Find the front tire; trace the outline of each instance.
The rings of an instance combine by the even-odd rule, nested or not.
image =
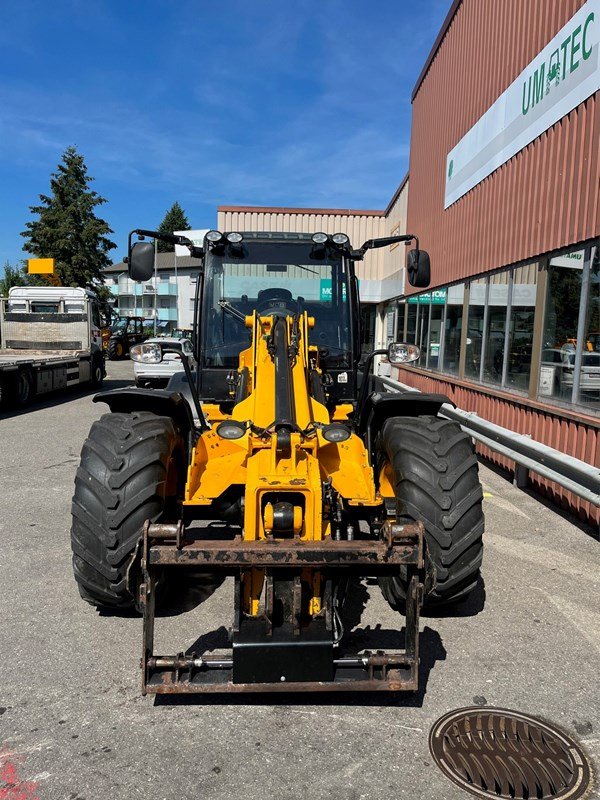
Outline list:
[[[91,360],[91,384],[93,388],[101,388],[105,374],[104,359],[102,355],[96,353]]]
[[[166,511],[175,512],[178,479],[185,475],[183,442],[171,419],[146,412],[104,414],[93,426],[83,446],[80,465],[76,474],[72,511],[71,539],[74,575],[83,599],[96,606],[125,609],[133,606],[135,589],[127,575],[145,520],[158,521]]]
[[[108,356],[109,360],[120,360],[124,358],[124,347],[123,343],[119,340],[110,340],[108,348]]]
[[[389,462],[393,474],[398,520],[423,521],[430,561],[435,571],[435,583],[425,599],[425,606],[446,606],[466,598],[476,586],[482,561],[484,521],[482,506],[483,494],[478,474],[478,465],[472,441],[455,422],[432,416],[390,418],[383,426],[380,442],[382,457]],[[384,596],[393,608],[402,610],[406,596],[406,576],[402,572],[400,576],[382,577],[378,580]]]

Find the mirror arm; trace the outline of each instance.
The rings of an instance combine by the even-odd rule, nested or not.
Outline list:
[[[191,257],[202,258],[204,254],[203,248],[195,245],[191,240],[184,236],[169,234],[165,234],[155,231],[140,229],[135,229],[129,233],[129,252],[131,252],[131,242],[133,235],[152,238],[159,240],[169,244],[185,246],[188,248]]]
[[[397,243],[415,241],[416,250],[419,250],[419,244],[418,239],[415,235],[409,234],[393,236],[367,240],[358,251],[352,251],[352,257],[356,260],[361,260],[366,252],[368,250],[378,248]]]
[[[379,355],[388,355],[388,349],[378,349],[371,352],[363,364],[363,378],[357,400],[355,411],[355,419],[358,421],[362,409],[366,402],[368,391],[369,377],[370,371],[374,358]]]

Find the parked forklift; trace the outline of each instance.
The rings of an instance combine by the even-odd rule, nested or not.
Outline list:
[[[108,339],[106,351],[109,360],[121,360],[127,357],[132,346],[141,342],[145,338],[144,333],[144,322],[142,317],[135,317],[127,316],[125,317],[119,317],[112,325]]]
[[[191,255],[203,261],[195,303],[194,351],[198,367],[193,373],[184,355],[174,344],[144,343],[132,348],[132,358],[158,364],[166,352],[180,352],[184,367],[164,390],[127,388],[100,393],[93,400],[108,404],[110,411],[94,423],[83,447],[73,501],[72,543],[74,575],[83,599],[100,608],[118,610],[135,607],[143,614],[142,693],[171,693],[313,691],[413,691],[418,688],[419,616],[422,606],[448,607],[466,598],[476,586],[482,557],[482,492],[472,440],[457,425],[438,414],[447,397],[437,394],[387,393],[370,371],[377,355],[399,366],[419,359],[417,346],[397,342],[360,360],[359,299],[355,265],[370,249],[414,241],[406,262],[409,284],[424,288],[430,281],[429,257],[412,234],[374,239],[353,250],[346,234],[208,232],[201,248],[182,237],[138,229],[129,235],[128,269],[132,280],[145,281],[153,271],[154,239],[188,246]],[[229,575],[233,610],[228,646],[223,652],[208,652],[200,644],[175,654],[154,653],[155,610],[176,586],[180,604],[204,587],[208,590]],[[376,577],[386,600],[398,613],[398,628],[404,628],[404,649],[396,651],[352,649],[352,635],[345,631],[345,605],[365,577]]]

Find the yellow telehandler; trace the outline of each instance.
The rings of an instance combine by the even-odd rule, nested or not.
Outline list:
[[[142,693],[294,691],[414,691],[418,684],[419,615],[422,604],[450,604],[462,599],[475,587],[482,554],[482,494],[472,442],[455,423],[438,416],[444,395],[386,393],[371,372],[374,356],[385,354],[395,365],[416,360],[420,353],[414,345],[395,343],[360,360],[360,306],[354,265],[371,248],[416,241],[407,258],[407,276],[413,286],[429,285],[429,258],[412,235],[370,240],[354,251],[346,234],[248,233],[209,231],[201,248],[182,237],[137,229],[129,235],[128,269],[133,280],[147,280],[153,271],[154,239],[185,245],[203,263],[196,296],[194,343],[197,368],[194,372],[181,352],[184,370],[174,376],[165,390],[128,388],[99,393],[93,400],[108,404],[110,411],[94,423],[83,447],[73,500],[72,550],[75,577],[84,600],[106,609],[137,607],[143,616]],[[193,592],[226,576],[233,578],[233,619],[226,654],[187,651],[174,654],[154,653],[154,608],[171,585]],[[405,646],[402,651],[349,651],[344,628],[344,603],[359,578],[376,576],[387,601],[404,616]],[[147,343],[132,347],[131,358],[155,364],[178,346]]]

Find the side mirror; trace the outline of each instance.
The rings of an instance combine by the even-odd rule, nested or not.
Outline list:
[[[415,345],[404,343],[400,343],[396,342],[389,345],[387,353],[388,361],[394,366],[401,366],[401,365],[417,361],[421,357],[421,352],[419,347]]]
[[[422,288],[429,286],[431,277],[430,274],[430,261],[428,253],[423,250],[411,249],[408,254],[407,265],[407,270],[408,280],[411,286]]]
[[[132,244],[128,257],[128,272],[131,279],[139,282],[148,280],[152,277],[154,270],[154,246],[153,242],[145,241],[139,241]]]

